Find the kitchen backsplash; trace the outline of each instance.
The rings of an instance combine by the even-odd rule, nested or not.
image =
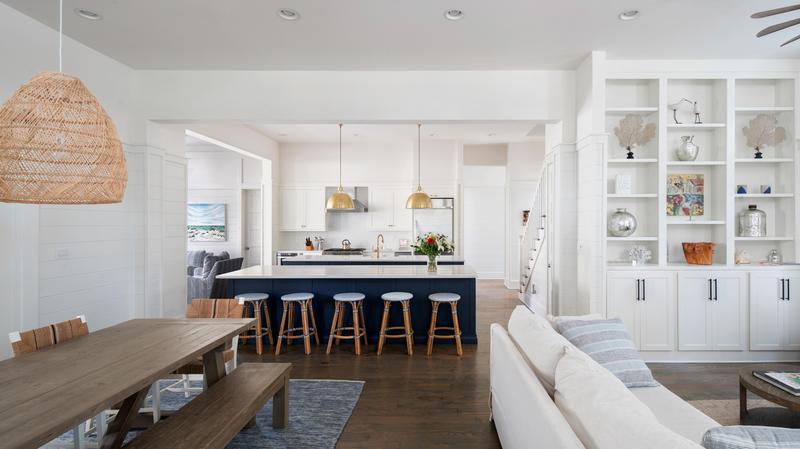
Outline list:
[[[325,232],[279,232],[279,245],[275,245],[276,250],[299,250],[305,248],[305,238],[317,236],[325,238],[325,248],[334,248],[341,247],[341,241],[347,239],[351,241],[353,247],[364,248],[371,250],[375,244],[378,234],[383,234],[385,242],[384,248],[391,249],[398,249],[398,240],[403,239],[412,240],[412,235],[411,231],[405,232],[376,231],[370,230],[370,215],[366,213],[328,213],[326,218],[327,222]]]

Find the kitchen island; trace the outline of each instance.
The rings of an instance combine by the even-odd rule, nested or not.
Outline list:
[[[382,254],[379,258],[373,253],[369,255],[301,255],[281,260],[283,265],[389,265],[427,265],[428,261],[427,256],[421,255],[404,255]],[[453,256],[441,256],[437,259],[439,265],[464,265],[464,260]]]
[[[427,295],[439,292],[449,292],[459,294],[458,315],[463,344],[476,344],[476,273],[471,267],[463,265],[441,265],[436,273],[428,273],[426,265],[322,265],[300,266],[284,265],[280,266],[256,266],[217,276],[226,280],[229,297],[244,293],[266,293],[270,295],[269,302],[271,326],[277,332],[282,311],[281,295],[299,292],[309,292],[315,295],[313,300],[315,317],[321,337],[327,341],[334,310],[333,296],[338,293],[349,292],[363,293],[366,297],[364,304],[367,331],[370,342],[377,342],[383,310],[382,293],[394,291],[412,292],[411,312],[415,343],[420,344],[426,342],[431,313],[431,305]],[[394,306],[390,318],[390,325],[402,323],[401,307]],[[452,321],[449,313],[439,313],[438,326],[452,326]],[[403,343],[400,339],[391,339],[386,342]],[[439,340],[438,345],[446,340]]]

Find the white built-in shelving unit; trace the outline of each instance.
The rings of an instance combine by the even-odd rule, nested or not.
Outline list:
[[[652,267],[686,267],[682,242],[715,242],[714,266],[733,267],[736,251],[745,248],[755,261],[764,260],[770,249],[779,249],[786,262],[798,262],[798,201],[796,180],[800,178],[796,162],[796,132],[799,123],[794,110],[797,102],[796,79],[792,73],[785,77],[743,78],[728,75],[691,78],[662,76],[650,78],[615,78],[606,80],[605,92],[606,104],[605,111],[606,131],[609,135],[605,158],[605,210],[607,216],[618,208],[626,208],[638,218],[638,228],[632,236],[625,238],[612,237],[605,231],[605,260],[608,267],[624,265],[628,261],[627,250],[636,245],[645,246],[653,252]],[[674,174],[702,174],[704,178],[704,215],[695,217],[667,216],[667,177]],[[755,159],[753,149],[748,147],[742,129],[759,114],[775,114],[780,125],[787,130],[787,138],[782,144],[764,149],[764,159]],[[657,137],[642,147],[634,149],[635,160],[626,159],[626,149],[619,146],[613,130],[627,114],[640,114],[647,123],[656,123]],[[738,238],[738,216],[751,203],[767,213],[767,236],[759,238]],[[701,149],[696,161],[679,161],[675,155],[683,136],[692,136]],[[676,124],[669,105],[683,98],[698,101],[701,123],[697,124],[691,107],[685,103],[678,111]],[[632,180],[632,192],[619,194],[614,189],[617,174],[629,175]],[[760,185],[771,185],[772,194],[760,194]],[[737,194],[737,185],[748,185],[748,194]]]

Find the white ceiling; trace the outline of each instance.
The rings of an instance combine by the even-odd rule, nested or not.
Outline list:
[[[799,28],[756,40],[755,32],[776,22],[800,16],[792,13],[785,18],[753,20],[748,17],[756,11],[793,4],[798,0],[405,0],[279,0],[65,0],[65,33],[70,36],[134,68],[151,69],[350,70],[388,70],[551,69],[572,68],[592,50],[606,50],[611,59],[800,58],[800,41],[781,50],[779,44],[800,32]],[[55,28],[57,22],[57,0],[1,0],[7,4]],[[293,23],[277,18],[276,10],[288,7],[296,9],[303,18]],[[71,11],[77,7],[93,10],[104,16],[102,21],[83,20]],[[623,23],[616,17],[621,11],[633,8],[643,12],[638,20]],[[443,12],[449,8],[461,8],[466,15],[459,21],[444,20]]]
[[[494,123],[448,123],[422,124],[422,140],[456,140],[469,144],[512,143],[536,141],[543,141],[543,126],[532,122],[498,122]],[[338,143],[339,133],[337,124],[258,124],[250,126],[268,137],[281,143]],[[342,131],[342,138],[345,143],[372,142],[392,142],[413,141],[417,140],[417,125],[412,123],[406,124],[344,124]]]

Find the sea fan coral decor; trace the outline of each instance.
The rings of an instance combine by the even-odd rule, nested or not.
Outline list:
[[[747,139],[747,145],[755,149],[755,159],[763,159],[763,154],[761,150],[765,146],[774,146],[782,142],[786,139],[786,130],[778,125],[776,115],[760,114],[749,122],[749,126],[743,128],[744,135]]]
[[[614,132],[618,139],[620,146],[627,149],[627,159],[634,159],[634,154],[632,149],[637,146],[643,146],[652,140],[656,135],[656,125],[653,123],[645,124],[642,116],[634,114],[628,114],[620,121],[619,126],[614,128]]]

